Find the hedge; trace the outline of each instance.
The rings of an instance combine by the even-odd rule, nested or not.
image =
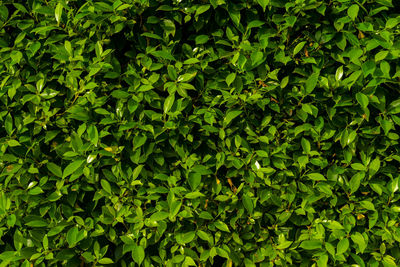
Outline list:
[[[0,266],[312,266],[400,266],[399,192],[400,162],[399,130],[400,124],[400,2],[389,0],[200,0],[0,0]]]

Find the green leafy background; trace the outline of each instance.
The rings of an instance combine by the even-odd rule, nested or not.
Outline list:
[[[390,0],[289,0],[205,0],[201,1],[181,0],[30,0],[24,1],[0,0],[0,266],[319,266],[398,266],[400,257],[399,199],[400,53],[399,2]]]

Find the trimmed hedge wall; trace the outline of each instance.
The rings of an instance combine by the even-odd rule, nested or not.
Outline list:
[[[399,188],[400,66],[400,5],[389,0],[246,0],[25,0],[0,0],[0,266],[317,266],[400,266]]]

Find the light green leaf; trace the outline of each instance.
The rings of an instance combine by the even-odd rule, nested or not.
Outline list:
[[[336,71],[335,77],[336,81],[340,81],[343,76],[343,66],[340,66]]]
[[[236,73],[230,73],[226,78],[226,82],[229,87],[235,79],[236,77]]]
[[[189,243],[195,238],[196,234],[196,232],[194,231],[189,231],[191,232],[182,233],[178,233],[176,236],[176,240],[178,244],[183,245]]]
[[[196,10],[195,16],[200,16],[198,15],[202,14],[207,11],[210,7],[210,5],[203,5],[199,6]]]
[[[306,43],[306,41],[305,41],[298,43],[295,47],[293,52],[293,56],[294,56],[301,51]]]
[[[158,212],[157,212],[151,215],[150,220],[155,221],[161,221],[167,218],[168,218],[169,214],[168,212],[160,211]]]
[[[136,180],[139,175],[141,172],[144,166],[143,164],[139,165],[134,169],[134,171],[132,173],[131,181],[132,179],[132,181]]]
[[[365,201],[361,201],[360,204],[361,207],[366,209],[369,210],[375,211],[375,209],[374,205],[371,201],[363,200]]]
[[[358,232],[354,233],[356,234],[351,235],[351,238],[354,243],[357,244],[359,249],[362,254],[367,247],[367,243],[368,243],[364,238],[362,234]]]
[[[145,252],[143,247],[139,245],[134,245],[133,249],[132,250],[132,257],[135,262],[139,265],[142,263],[145,257]]]
[[[218,229],[225,232],[230,232],[230,231],[227,225],[223,222],[219,220],[215,222],[214,221],[214,226]]]
[[[21,145],[17,140],[13,139],[9,140],[8,139],[7,144],[11,147],[21,146]]]
[[[202,197],[205,195],[199,192],[189,192],[191,193],[187,193],[185,196],[185,198],[191,199],[195,199],[201,197]]]
[[[112,264],[115,262],[110,258],[105,257],[105,258],[100,259],[98,262],[98,263],[103,264]]]
[[[63,8],[62,4],[61,3],[60,1],[59,3],[57,3],[55,10],[55,18],[58,24],[59,24],[61,19]]]
[[[322,174],[318,173],[310,173],[306,175],[312,180],[317,181],[326,181],[326,179]]]
[[[311,250],[318,249],[322,247],[322,242],[318,240],[307,240],[303,241],[300,245],[300,249],[301,248],[308,250]]]
[[[346,238],[344,238],[342,239],[338,242],[336,255],[340,255],[344,253],[348,250],[349,246],[349,240]]]
[[[265,12],[267,4],[268,5],[270,1],[271,0],[257,0],[257,1],[261,6],[262,7],[264,12]]]
[[[348,16],[354,21],[358,15],[359,10],[359,6],[356,4],[352,4],[354,5],[351,5],[347,11]]]
[[[197,74],[197,72],[193,72],[195,73],[186,73],[182,75],[180,75],[177,79],[178,82],[187,82],[193,79]]]
[[[168,113],[169,111],[172,107],[174,103],[175,99],[175,94],[173,94],[169,95],[165,100],[164,105],[164,114]]]
[[[379,51],[375,56],[375,62],[378,62],[386,58],[389,53],[389,51],[385,50],[383,51]]]

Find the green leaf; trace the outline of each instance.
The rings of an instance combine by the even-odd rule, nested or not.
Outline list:
[[[196,10],[196,14],[194,15],[199,16],[201,14],[205,13],[208,9],[209,11],[210,5],[203,5],[199,6]]]
[[[242,202],[244,206],[249,213],[250,214],[254,213],[253,212],[254,206],[253,207],[253,202],[251,198],[245,194],[244,194],[242,198]]]
[[[153,221],[161,221],[167,218],[168,218],[169,214],[170,213],[166,212],[160,211],[161,212],[157,212],[151,215],[150,219]]]
[[[360,92],[359,91],[356,95],[356,98],[359,104],[360,104],[362,108],[366,108],[368,106],[369,102],[369,101],[368,97],[364,94]]]
[[[111,186],[109,182],[107,180],[103,179],[101,181],[101,185],[104,190],[105,191],[110,194],[112,193]]]
[[[357,244],[359,249],[361,253],[363,253],[367,247],[367,243],[362,234],[358,232],[354,233],[356,234],[351,235],[351,238],[354,243]]]
[[[365,173],[361,172],[359,172],[352,176],[349,183],[350,187],[350,193],[353,193],[357,191],[360,186],[361,182],[365,175]]]
[[[389,114],[396,114],[400,113],[400,99],[398,99],[394,101],[390,103],[390,104],[387,109]]]
[[[66,50],[70,56],[73,56],[73,52],[71,43],[70,42],[66,40],[64,43],[64,46]]]
[[[170,218],[171,218],[177,215],[182,205],[182,202],[176,200],[172,201],[172,202],[170,206],[170,211],[169,209],[170,215],[169,213]]]
[[[13,140],[8,140],[7,143],[10,147],[22,146],[21,145],[17,140],[11,139]]]
[[[389,18],[386,22],[385,28],[390,29],[394,28],[399,22],[400,22],[398,18]]]
[[[300,248],[302,248],[306,250],[311,250],[320,249],[322,246],[322,242],[317,240],[305,240],[300,244]]]
[[[198,35],[200,36],[196,36],[195,41],[196,45],[199,45],[207,43],[207,42],[209,39],[210,38],[206,35]]]
[[[217,220],[219,221],[214,222],[214,226],[218,229],[225,232],[230,232],[230,231],[227,225],[221,221]]]
[[[359,6],[356,4],[354,4],[350,6],[347,11],[348,16],[354,21],[358,15],[359,10]]]
[[[197,72],[193,72],[195,73],[186,73],[182,75],[180,75],[177,79],[178,82],[187,82],[193,79],[197,74]]]
[[[306,43],[306,41],[305,41],[298,43],[295,47],[293,52],[293,56],[294,56],[302,50]]]
[[[107,257],[101,259],[97,262],[99,263],[102,264],[112,264],[115,262],[110,258],[105,258]]]
[[[319,257],[317,263],[318,267],[326,267],[329,265],[327,265],[329,258],[328,254],[324,254],[320,256]]]
[[[8,135],[11,135],[13,131],[13,120],[11,114],[8,114],[6,117],[4,125],[6,131]]]
[[[76,160],[67,165],[63,172],[62,178],[65,178],[74,173],[86,160]]]
[[[265,24],[265,22],[258,20],[254,20],[252,21],[247,25],[247,29],[256,28],[260,27]]]
[[[271,0],[257,0],[257,1],[261,6],[262,7],[264,12],[265,12],[267,4],[268,5],[270,1]]]
[[[192,242],[196,235],[196,232],[194,231],[189,231],[191,232],[182,233],[178,233],[175,238],[178,244],[182,245]]]
[[[188,181],[192,189],[193,190],[194,190],[200,185],[201,181],[201,174],[192,172],[190,173],[189,174]]]
[[[382,60],[380,64],[380,68],[385,77],[390,79],[390,64],[386,61]]]
[[[225,80],[228,86],[230,86],[235,79],[236,77],[236,73],[230,73],[226,78],[226,80]]]
[[[366,209],[369,210],[375,211],[375,208],[373,203],[369,201],[365,200],[363,201],[361,201],[360,204],[361,207]]]
[[[191,193],[187,193],[185,196],[185,198],[190,199],[195,199],[201,197],[202,197],[205,195],[199,192],[189,192]]]
[[[229,110],[224,118],[223,122],[223,126],[224,128],[228,126],[232,120],[239,116],[243,111],[239,110],[231,110],[230,112]]]
[[[319,73],[314,73],[310,75],[310,76],[307,80],[305,86],[306,93],[308,94],[312,93],[317,84],[319,76]]]
[[[362,70],[364,75],[364,77],[366,77],[371,74],[373,74],[376,68],[376,63],[374,61],[370,60],[365,62],[364,62],[362,66]]]
[[[378,52],[375,56],[375,62],[378,62],[386,58],[389,53],[389,51],[384,51],[386,50]]]
[[[55,18],[58,24],[59,24],[61,19],[63,8],[62,4],[60,2],[58,3],[57,4],[55,10]]]
[[[26,226],[33,227],[47,227],[48,225],[48,223],[44,220],[40,219],[42,220],[33,220],[26,223],[25,224]]]
[[[289,76],[287,76],[283,78],[280,85],[282,89],[286,87],[288,85],[289,81]]]
[[[97,146],[99,138],[97,127],[93,125],[91,125],[88,129],[87,131],[91,142],[93,144],[96,146]]]
[[[142,263],[145,257],[145,252],[143,247],[139,245],[134,245],[132,251],[132,257],[135,263],[136,262],[139,266]]]
[[[348,250],[349,246],[349,240],[346,238],[344,238],[340,240],[337,245],[337,250],[336,255],[340,255],[344,253]]]
[[[56,176],[61,178],[63,176],[62,174],[62,170],[59,166],[54,163],[50,162],[48,162],[46,166],[47,166],[48,170]]]
[[[381,163],[379,158],[374,158],[376,159],[372,160],[369,166],[369,175],[372,176],[374,175],[379,171]]]
[[[141,165],[139,165],[133,170],[131,180],[133,181],[137,179],[137,178],[140,174],[144,166],[142,163]]]
[[[164,114],[168,113],[169,111],[172,107],[174,103],[175,100],[175,96],[176,95],[172,94],[170,95],[165,99],[164,106]]]
[[[111,97],[112,96],[115,98],[120,99],[124,99],[129,97],[130,95],[129,93],[122,90],[115,90],[111,93]]]
[[[336,70],[335,77],[336,81],[340,81],[343,76],[343,66],[341,66]]]
[[[318,173],[310,173],[306,175],[312,180],[317,181],[326,181],[326,179],[322,174]]]
[[[136,149],[142,146],[146,143],[147,139],[147,136],[145,135],[138,135],[133,138],[133,148]]]
[[[69,247],[73,247],[76,244],[77,240],[78,233],[79,231],[77,227],[72,227],[67,233],[67,234],[66,238],[69,245]]]
[[[307,139],[303,138],[301,140],[301,145],[303,149],[303,151],[305,154],[309,154],[311,151],[311,145],[309,141]],[[315,177],[315,174],[314,175]]]

